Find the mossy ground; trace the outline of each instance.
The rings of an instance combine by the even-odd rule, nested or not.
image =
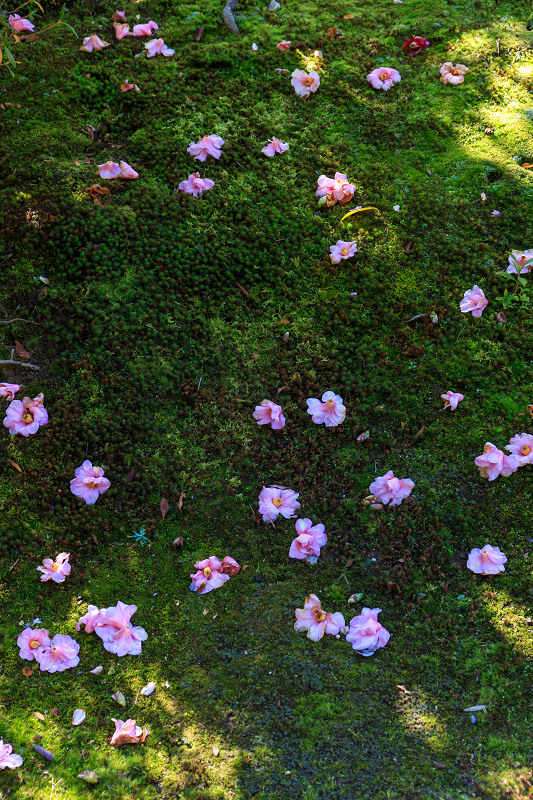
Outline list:
[[[0,380],[23,382],[26,395],[44,391],[51,423],[27,440],[1,436],[0,735],[24,755],[24,768],[0,775],[0,797],[243,799],[275,800],[531,798],[532,654],[530,468],[487,485],[472,464],[487,439],[502,447],[514,433],[531,430],[533,336],[528,312],[508,312],[505,326],[495,320],[508,251],[533,246],[532,175],[520,165],[533,160],[531,93],[533,78],[529,3],[331,0],[326,3],[284,1],[276,17],[245,1],[237,17],[243,36],[233,38],[220,22],[221,5],[167,0],[126,3],[127,18],[155,19],[175,58],[135,59],[143,40],[114,41],[108,3],[73,0],[67,18],[82,37],[95,31],[113,44],[101,53],[83,55],[73,34],[60,30],[18,47],[15,77],[2,69],[0,109],[1,317],[33,320],[0,326],[3,358],[18,338],[41,371],[1,369]],[[350,620],[349,595],[362,591],[364,605],[379,606],[392,641],[370,660],[329,636],[316,645],[293,632],[294,611],[311,591]],[[301,492],[302,513],[325,524],[330,540],[316,568],[287,559],[293,523],[262,524],[256,512],[260,486],[280,483]],[[89,604],[109,606],[119,599],[139,605],[135,621],[150,633],[141,657],[117,659],[73,626]],[[74,634],[81,645],[80,668],[60,674],[24,676],[15,643],[19,631],[37,617],[49,631]],[[359,187],[353,204],[378,206],[381,214],[338,224],[346,208],[316,209],[316,176],[341,170]],[[217,185],[199,201],[174,191],[196,166],[185,147],[208,132],[224,137],[223,157],[200,167]],[[232,555],[248,567],[217,591],[201,598],[188,589],[193,562],[211,554]],[[416,482],[413,498],[379,516],[360,505],[373,477],[389,469]],[[94,507],[81,507],[67,485],[84,457],[104,466],[113,486]],[[111,203],[98,207],[83,190],[97,180],[95,164],[122,158],[137,167],[139,181],[111,185]],[[311,424],[304,401],[330,388],[342,394],[349,412],[342,428],[325,430]],[[489,581],[466,573],[466,553],[490,541],[509,555],[506,574]],[[316,49],[323,50],[322,87],[305,103],[295,96],[288,78],[274,71],[305,66]],[[152,730],[145,746],[111,749],[112,716],[133,717]],[[280,398],[289,424],[279,434],[256,426],[250,414],[263,397]],[[62,586],[39,583],[36,566],[63,549],[71,553],[72,575]],[[399,68],[403,81],[387,93],[374,93],[364,79],[369,71],[382,63]],[[457,303],[475,282],[491,301],[481,320],[460,314]],[[460,87],[442,86],[438,70],[445,60],[465,63],[471,70]],[[357,239],[359,254],[333,267],[327,253],[336,238]],[[412,33],[429,37],[432,47],[414,59],[403,56],[401,42]],[[287,154],[266,160],[259,150],[273,134],[291,144]],[[441,413],[440,393],[451,389],[466,394],[457,413]],[[75,776],[86,768],[98,771],[101,783],[90,788]],[[45,763],[30,746],[35,741],[55,753],[55,763]],[[88,720],[79,728],[69,727],[73,708],[84,707]],[[152,544],[141,548],[128,536],[144,526]],[[109,698],[119,688],[129,699],[125,712]],[[141,94],[118,91],[126,77],[140,85]],[[148,679],[158,683],[150,699],[137,696]],[[474,725],[464,707],[486,704]],[[340,26],[345,39],[331,42],[325,30]],[[289,55],[274,48],[283,37],[294,42]],[[440,322],[406,319],[435,310]],[[160,498],[169,500],[169,515],[161,521]],[[206,27],[200,44],[193,41],[196,26]],[[179,534],[186,540],[181,550],[169,546]],[[98,663],[105,666],[100,678],[88,674]],[[46,5],[46,20],[58,12],[53,2]]]

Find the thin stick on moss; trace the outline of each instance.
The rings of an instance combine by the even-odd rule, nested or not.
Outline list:
[[[236,9],[238,4],[238,0],[229,0],[223,10],[223,18],[224,22],[231,32],[235,34],[240,35],[240,31],[234,18],[234,13]]]
[[[40,367],[32,364],[14,360],[13,357],[15,350],[11,350],[11,359],[0,360],[0,366],[8,365],[12,366],[14,365],[29,369],[38,370],[40,369]]]

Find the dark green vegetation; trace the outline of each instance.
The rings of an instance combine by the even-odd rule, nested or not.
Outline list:
[[[533,247],[532,176],[519,165],[533,161],[531,133],[533,70],[528,3],[497,2],[285,1],[276,18],[246,2],[238,19],[243,36],[234,39],[221,24],[218,3],[126,2],[127,18],[156,19],[174,58],[134,59],[144,40],[115,41],[109,19],[116,7],[97,0],[73,0],[67,17],[81,37],[55,29],[46,40],[18,45],[15,77],[1,67],[0,108],[1,249],[0,318],[33,320],[0,326],[1,358],[20,340],[41,370],[0,367],[0,380],[23,383],[25,395],[44,391],[51,422],[28,440],[0,435],[1,736],[26,758],[21,770],[0,773],[0,797],[284,800],[522,798],[531,797],[531,516],[529,511],[531,467],[487,485],[472,462],[488,440],[503,448],[512,434],[531,429],[533,335],[528,311],[510,311],[505,326],[495,320],[508,251]],[[363,592],[362,604],[382,607],[381,620],[393,635],[387,647],[368,660],[329,636],[316,645],[292,632],[295,609],[311,591],[349,620],[351,592]],[[324,523],[330,539],[316,568],[287,559],[294,523],[263,524],[255,511],[261,485],[280,483],[301,492],[302,514]],[[134,621],[150,633],[141,657],[112,658],[94,635],[76,634],[74,624],[89,603],[107,607],[119,599],[139,606]],[[73,634],[82,646],[80,668],[61,674],[24,676],[15,643],[22,626],[38,616],[49,631]],[[187,589],[195,559],[230,554],[249,567],[220,589],[202,598]],[[360,505],[373,478],[389,469],[417,483],[411,499],[379,516]],[[104,467],[113,487],[91,508],[70,494],[69,481],[85,456]],[[305,400],[331,388],[342,395],[349,410],[343,427],[325,431],[307,417]],[[83,190],[97,181],[96,164],[122,158],[137,168],[139,181],[110,183],[110,204],[98,206]],[[316,208],[316,176],[339,170],[359,187],[349,207]],[[488,541],[508,553],[507,572],[493,580],[475,577],[464,569],[467,551]],[[301,68],[317,48],[323,51],[322,86],[306,103],[274,68]],[[145,746],[111,751],[112,716],[133,717],[152,730]],[[62,586],[39,583],[36,566],[62,550],[71,552],[72,574]],[[256,426],[251,414],[263,397],[281,401],[289,424],[280,433]],[[185,152],[188,144],[211,132],[226,139],[221,160],[198,164]],[[381,63],[399,68],[403,80],[386,94],[372,91],[364,76]],[[459,313],[459,300],[475,282],[483,288],[490,303],[480,320]],[[217,185],[199,201],[174,191],[195,168]],[[460,87],[442,86],[438,70],[445,60],[465,63],[471,70]],[[357,257],[333,267],[327,253],[337,238],[358,240]],[[412,60],[402,55],[401,44],[412,33],[429,37],[432,47]],[[113,44],[101,53],[80,54],[81,38],[95,31]],[[268,160],[259,151],[273,134],[290,143],[289,153]],[[466,394],[458,411],[441,413],[440,394],[450,389]],[[344,212],[356,204],[377,206],[381,211],[338,224]],[[101,783],[92,789],[75,776],[95,768]],[[57,761],[45,764],[30,742],[52,749]],[[137,546],[129,535],[144,526],[152,546]],[[69,727],[75,706],[88,711],[81,728]],[[158,682],[153,696],[134,700],[148,679]],[[109,698],[119,688],[129,699],[125,712]],[[474,725],[462,708],[486,703]],[[283,38],[294,42],[291,54],[279,54],[274,45]],[[118,91],[125,78],[140,85],[141,93]],[[345,40],[329,41],[326,29],[340,26]],[[440,323],[407,318],[435,310]],[[158,507],[163,496],[171,507],[164,523]],[[196,25],[207,28],[200,44],[193,41]],[[99,663],[106,668],[98,679],[87,672]],[[99,141],[89,140],[88,125],[99,130]],[[169,546],[181,534],[183,549]],[[368,442],[355,441],[368,428]]]

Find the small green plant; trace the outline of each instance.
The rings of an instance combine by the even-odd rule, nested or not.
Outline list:
[[[522,264],[522,259],[518,261],[513,251],[511,258],[516,270],[516,276],[505,271],[496,273],[505,279],[514,283],[514,287],[512,291],[505,289],[502,296],[495,298],[500,301],[504,310],[513,306],[527,306],[530,304],[531,294],[533,290],[524,277],[521,277],[521,270],[525,267],[530,268],[533,264],[533,258],[527,259]]]
[[[144,528],[140,528],[139,532],[133,530],[133,535],[127,537],[130,538],[134,538],[136,542],[144,546],[146,544],[152,544],[146,535],[146,532]]]

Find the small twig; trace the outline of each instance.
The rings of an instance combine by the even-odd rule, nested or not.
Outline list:
[[[20,321],[28,323],[37,325],[41,325],[41,323],[35,322],[31,320],[27,320],[22,318],[13,318],[9,320],[0,320],[0,324],[10,324],[17,321]]]
[[[292,235],[279,240],[275,240],[276,242],[276,243],[285,241],[291,238],[294,238],[303,236],[303,234],[294,234],[296,235]]]
[[[239,163],[241,162],[235,162],[244,169],[245,169],[245,171],[249,172],[249,170],[245,167],[243,167],[245,166]]]
[[[17,559],[14,563],[10,568],[8,571],[8,572],[12,572],[11,571],[16,565],[20,559]]]
[[[238,4],[238,0],[228,0],[223,10],[222,14],[224,22],[231,32],[239,36],[240,31],[236,22],[235,23],[234,14]]]
[[[11,359],[4,360],[0,360],[0,366],[7,365],[16,365],[31,369],[39,370],[40,368],[39,366],[14,360],[13,357],[13,351],[12,349]]]

